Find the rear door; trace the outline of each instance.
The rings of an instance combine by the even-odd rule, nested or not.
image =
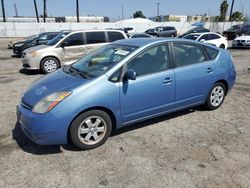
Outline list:
[[[83,55],[87,54],[92,51],[93,51],[102,46],[106,44],[107,44],[107,39],[106,32],[102,31],[92,31],[90,32],[85,32],[84,35],[86,43],[85,45],[80,48],[81,51]]]
[[[200,45],[186,42],[173,42],[173,49],[175,68],[175,76],[176,82],[175,99],[177,108],[194,104],[200,104],[206,98],[209,91],[212,85],[215,81],[215,68],[214,61],[210,61],[202,47]]]
[[[76,33],[69,35],[67,38],[66,37],[62,43],[63,45],[64,43],[64,47],[62,47],[62,55],[63,63],[69,64],[72,63],[77,60],[83,56],[83,51],[82,53],[81,47],[82,49],[85,43],[83,35],[83,33],[81,32],[78,33]]]

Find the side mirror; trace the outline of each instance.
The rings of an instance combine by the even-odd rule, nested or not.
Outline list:
[[[38,39],[37,38],[36,43],[39,44],[40,40]]]
[[[68,45],[68,43],[63,41],[61,44],[62,49],[63,48]]]
[[[206,42],[206,40],[205,39],[201,39],[200,42]]]
[[[127,72],[125,74],[125,78],[129,80],[136,80],[136,72],[134,70],[130,69],[131,70],[127,70]]]

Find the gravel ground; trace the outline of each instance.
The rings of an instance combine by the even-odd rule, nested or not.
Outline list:
[[[20,59],[12,57],[12,51],[6,49],[8,40],[0,39],[0,153],[0,187],[132,187],[203,187],[227,187],[250,187],[250,60],[250,50],[230,49],[234,59],[237,71],[237,81],[234,88],[221,107],[214,111],[206,111],[199,107],[172,114],[134,125],[118,131],[102,146],[96,149],[87,151],[79,151],[71,145],[63,146],[39,146],[34,144],[25,137],[16,123],[15,109],[22,94],[32,82],[43,75],[38,72],[19,71],[20,67]]]

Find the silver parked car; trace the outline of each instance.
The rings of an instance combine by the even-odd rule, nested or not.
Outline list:
[[[70,64],[74,62],[82,57],[86,54],[110,42],[122,39],[126,39],[127,35],[123,31],[115,30],[87,30],[83,31],[65,32],[60,34],[55,38],[47,43],[48,44],[41,45],[25,50],[22,55],[22,60],[23,68],[28,69],[41,69],[44,73],[48,73],[56,71],[60,67],[65,64]]]

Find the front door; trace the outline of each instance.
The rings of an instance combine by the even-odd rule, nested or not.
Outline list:
[[[84,48],[85,41],[84,43],[83,33],[77,33],[70,35],[63,41],[64,47],[62,48],[62,52],[63,62],[64,64],[68,64],[72,63],[77,60],[81,58],[84,54],[84,53],[82,50],[83,46]]]
[[[161,45],[155,46],[148,49],[136,57],[127,64],[127,70],[134,70],[137,76],[135,80],[128,80],[124,79],[120,87],[120,99],[122,118],[123,124],[127,124],[139,120],[159,114],[161,114],[168,110],[173,106],[174,102],[174,95],[175,81],[173,69],[171,68],[168,44],[161,44]]]

